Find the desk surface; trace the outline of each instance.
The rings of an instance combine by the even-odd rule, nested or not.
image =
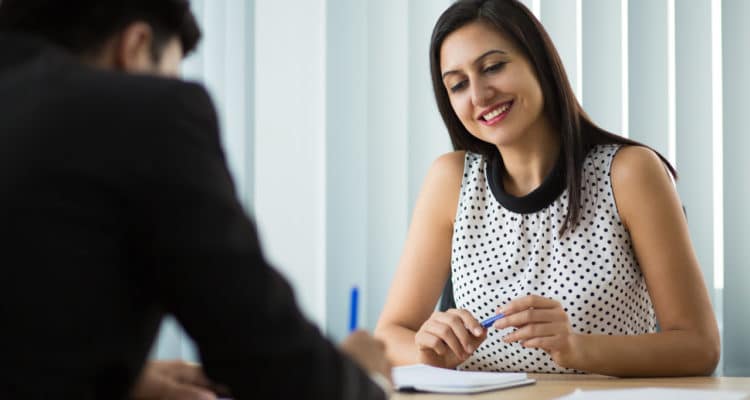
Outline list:
[[[699,377],[677,378],[630,378],[624,379],[593,375],[528,374],[537,381],[533,385],[472,395],[452,395],[397,393],[392,396],[391,400],[459,400],[463,399],[480,400],[500,400],[504,399],[523,400],[541,400],[552,399],[572,393],[575,389],[594,390],[656,387],[668,388],[732,390],[746,392],[750,400],[750,377],[735,378],[727,377]]]

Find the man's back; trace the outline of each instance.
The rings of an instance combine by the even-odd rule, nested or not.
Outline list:
[[[3,257],[0,284],[0,318],[7,322],[0,333],[0,353],[12,373],[0,375],[0,397],[116,398],[125,396],[148,352],[163,313],[173,313],[199,345],[208,376],[230,386],[238,398],[302,392],[311,398],[381,397],[365,375],[339,354],[298,312],[288,285],[263,261],[254,230],[237,201],[220,146],[215,114],[205,91],[198,86],[174,80],[101,71],[82,66],[57,49],[31,39],[0,35],[0,190],[0,253]]]
[[[66,386],[90,399],[105,393],[123,393],[134,380],[162,314],[151,289],[145,286],[145,266],[138,263],[140,249],[132,248],[139,224],[133,200],[127,198],[128,188],[137,177],[128,175],[123,163],[139,159],[138,142],[149,133],[137,130],[147,128],[133,119],[133,115],[150,111],[122,108],[125,104],[138,105],[135,99],[118,98],[105,92],[110,86],[123,85],[118,95],[129,96],[124,80],[138,85],[144,79],[111,73],[88,71],[70,61],[59,51],[32,42],[6,39],[0,46],[4,49],[0,79],[0,208],[3,256],[3,277],[0,281],[0,301],[4,323],[0,352],[10,368],[25,372],[12,390],[48,390],[52,393]],[[77,380],[90,377],[102,387],[84,387],[89,383]]]

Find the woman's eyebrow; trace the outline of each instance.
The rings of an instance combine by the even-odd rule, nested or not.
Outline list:
[[[499,49],[493,49],[484,53],[478,57],[474,60],[473,64],[476,64],[480,62],[485,58],[493,54],[503,54],[503,55],[507,54],[507,52]],[[448,70],[450,71],[446,71],[442,74],[442,78],[445,79],[448,75],[460,73],[459,72],[458,70]]]

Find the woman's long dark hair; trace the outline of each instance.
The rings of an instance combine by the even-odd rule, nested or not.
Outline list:
[[[561,236],[568,228],[573,229],[579,220],[583,162],[590,149],[597,144],[619,144],[645,146],[638,142],[611,133],[599,127],[591,121],[578,102],[568,80],[560,57],[545,29],[527,8],[517,0],[458,0],[439,17],[432,34],[430,49],[430,66],[434,93],[439,111],[448,130],[454,149],[475,152],[491,159],[498,151],[495,145],[481,141],[467,131],[452,108],[447,91],[443,83],[440,65],[440,51],[444,40],[451,33],[472,22],[483,21],[492,25],[500,32],[509,37],[528,59],[533,67],[544,97],[543,109],[552,126],[558,129],[561,140],[561,158],[566,171],[565,178],[569,199],[567,216],[560,229]],[[673,177],[677,177],[676,171],[662,155],[656,152],[669,170]]]

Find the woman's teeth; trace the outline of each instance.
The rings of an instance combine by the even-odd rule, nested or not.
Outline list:
[[[505,103],[505,104],[498,108],[486,114],[482,117],[485,121],[489,121],[495,118],[504,112],[507,111],[511,104],[512,103]]]

